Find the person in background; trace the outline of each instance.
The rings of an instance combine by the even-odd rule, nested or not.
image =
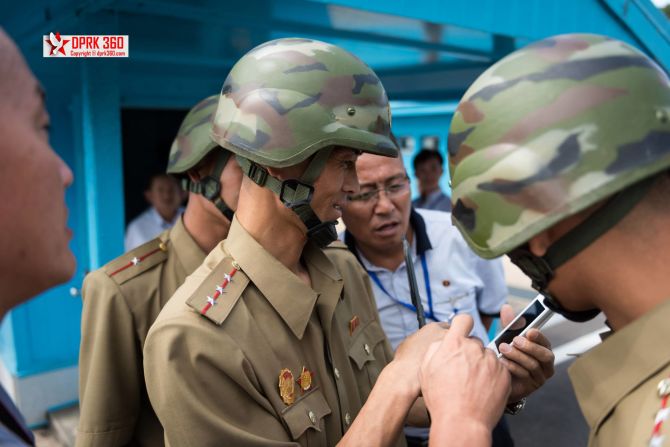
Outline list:
[[[411,203],[416,208],[422,208],[447,212],[451,211],[451,198],[441,190],[439,183],[443,173],[444,160],[441,154],[436,150],[423,149],[413,158],[413,166],[416,179],[417,177],[420,196]]]
[[[65,202],[65,190],[73,181],[73,173],[49,145],[49,127],[50,119],[45,106],[45,92],[31,72],[19,50],[1,27],[0,30],[0,126],[0,190],[5,193],[0,205],[0,313],[0,320],[14,307],[36,295],[71,278],[75,271],[75,258],[68,245],[73,234],[67,227],[68,212]],[[0,446],[7,447],[34,446],[34,437],[7,393],[0,386]]]
[[[201,101],[187,114],[172,145],[167,172],[181,177],[189,194],[189,199],[183,216],[178,217],[175,226],[90,274],[85,278],[83,290],[82,337],[80,352],[80,418],[76,441],[76,447],[163,446],[163,430],[147,398],[142,363],[142,350],[147,332],[163,306],[188,275],[194,271],[213,247],[227,236],[233,213],[237,203],[242,174],[234,158],[209,138],[209,123],[216,106],[218,96],[212,96]]]
[[[403,238],[410,242],[415,274],[427,321],[450,322],[456,314],[469,314],[473,319],[474,327],[472,334],[484,343],[488,342],[487,332],[493,318],[498,315],[507,298],[507,290],[501,260],[486,261],[476,256],[468,246],[456,228],[451,225],[450,214],[429,210],[415,210],[411,205],[409,180],[401,158],[391,158],[365,154],[359,157],[356,165],[360,186],[360,192],[350,195],[344,208],[342,218],[347,229],[341,237],[372,279],[372,288],[383,327],[394,349],[407,337],[418,330],[416,310],[412,304],[403,249]],[[508,446],[513,444],[504,420],[494,433],[494,446]],[[409,428],[405,430],[410,445],[423,445],[428,435],[428,429]],[[553,363],[553,357],[548,357],[546,362]]]
[[[179,219],[183,210],[181,206],[182,196],[177,180],[169,174],[162,173],[151,176],[147,189],[143,193],[150,207],[129,223],[126,231],[124,243],[125,251],[128,251],[155,238],[160,233],[173,227]]]

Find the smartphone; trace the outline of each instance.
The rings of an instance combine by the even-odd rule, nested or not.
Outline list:
[[[503,355],[498,350],[499,345],[502,343],[510,344],[516,336],[524,336],[530,328],[534,328],[539,329],[550,319],[553,313],[544,303],[544,297],[541,295],[537,295],[528,306],[521,311],[511,323],[507,326],[489,343],[488,348],[494,350],[499,357]]]

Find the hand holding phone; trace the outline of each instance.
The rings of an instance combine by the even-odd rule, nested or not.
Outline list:
[[[532,328],[540,329],[551,317],[553,313],[544,303],[544,297],[538,294],[516,317],[513,321],[509,324],[489,343],[488,348],[494,350],[499,357],[503,355],[498,351],[501,343],[511,344],[514,338],[518,336],[523,336]]]

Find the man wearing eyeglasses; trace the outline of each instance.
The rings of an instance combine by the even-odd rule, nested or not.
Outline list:
[[[450,322],[457,314],[470,314],[475,322],[472,334],[486,344],[488,340],[487,332],[493,317],[498,315],[507,295],[503,269],[500,260],[487,261],[478,257],[472,252],[451,222],[451,215],[445,212],[414,209],[411,204],[410,184],[401,158],[388,158],[366,154],[358,158],[356,169],[360,185],[359,193],[349,196],[342,218],[347,228],[343,238],[348,247],[357,257],[370,276],[382,325],[394,349],[407,337],[418,330],[416,311],[412,305],[402,243],[404,237],[411,243],[416,278],[427,321]],[[513,444],[506,427],[499,425],[493,433],[494,446],[504,446]],[[410,428],[406,432],[409,445],[422,445],[427,437],[427,430]]]

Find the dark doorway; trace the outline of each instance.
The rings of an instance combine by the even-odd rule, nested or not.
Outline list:
[[[121,114],[123,156],[125,212],[125,221],[126,225],[148,207],[143,194],[152,175],[165,172],[167,164],[170,148],[182,121],[188,110],[125,109],[124,109]]]

